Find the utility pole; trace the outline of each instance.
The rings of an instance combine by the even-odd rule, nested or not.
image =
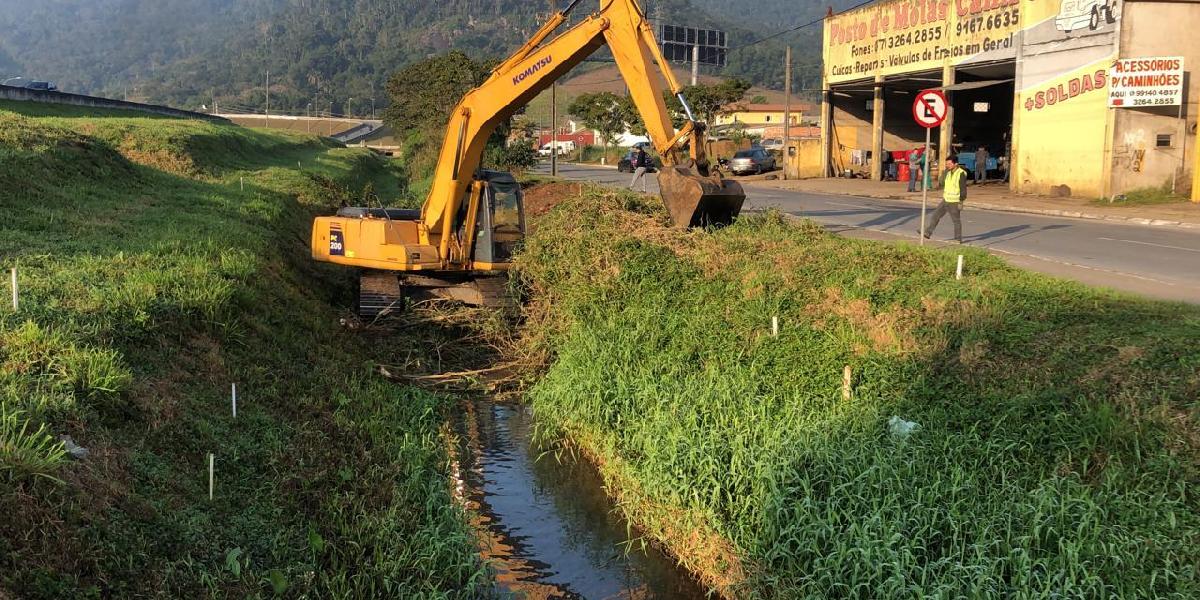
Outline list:
[[[353,117],[353,108],[352,104],[353,100],[353,97],[350,97],[347,103],[346,109],[346,113],[347,117]]]
[[[334,100],[330,100],[330,106],[328,115],[329,117],[329,136],[332,137],[333,135],[333,114]]]
[[[371,100],[372,105],[371,114],[371,118],[372,120],[376,120],[376,100],[373,96]]]
[[[556,95],[557,83],[552,83],[551,94],[551,150],[550,154],[551,158],[551,175],[555,177],[558,175],[557,147],[557,106]]]
[[[270,129],[270,74],[269,69],[266,73],[266,106],[265,110],[266,114],[266,127]]]
[[[312,105],[310,102],[306,107],[306,132],[311,134],[311,121],[312,117],[311,113]]]
[[[212,99],[212,113],[210,114],[216,115],[217,113],[216,108],[215,89],[214,87],[211,91]]]
[[[1195,164],[1193,170],[1193,180],[1192,185],[1191,202],[1200,203],[1200,130],[1198,130],[1196,136],[1196,141],[1192,151],[1195,158]]]
[[[692,61],[691,84],[693,88],[698,85],[700,48],[699,45],[694,45],[692,49]],[[669,66],[665,68],[670,68]]]
[[[785,93],[784,116],[783,151],[783,161],[784,165],[783,174],[783,178],[787,181],[790,164],[791,152],[790,144],[791,140],[790,128],[791,118],[792,63],[792,49],[790,45],[786,47],[785,60]]]

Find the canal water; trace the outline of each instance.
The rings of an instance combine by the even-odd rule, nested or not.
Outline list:
[[[496,571],[500,597],[540,599],[705,599],[705,590],[667,556],[648,545],[629,541],[635,533],[620,516],[604,492],[599,474],[588,462],[541,451],[532,443],[533,419],[525,407],[482,400],[466,402],[455,424],[459,440],[455,470],[461,498],[476,515],[476,528],[482,532],[481,553]]]

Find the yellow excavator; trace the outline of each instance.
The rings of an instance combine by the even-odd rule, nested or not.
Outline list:
[[[667,62],[662,55],[650,24],[637,0],[600,0],[600,9],[555,38],[550,38],[581,0],[573,0],[567,8],[553,16],[516,52],[497,66],[484,83],[466,94],[452,112],[430,193],[420,210],[363,207],[341,209],[336,216],[316,218],[311,237],[313,259],[360,268],[359,316],[372,319],[406,298],[442,297],[474,305],[503,306],[509,303],[505,275],[514,251],[526,232],[521,187],[511,174],[481,169],[486,142],[497,126],[602,46],[608,46],[663,163],[658,178],[663,199],[675,227],[697,227],[728,224],[740,213],[745,196],[740,184],[722,179],[705,154],[705,124],[696,121]],[[656,70],[687,113],[687,121],[676,131],[665,103],[664,88]]]

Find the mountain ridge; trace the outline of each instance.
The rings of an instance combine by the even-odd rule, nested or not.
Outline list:
[[[42,0],[32,5],[22,0],[0,0],[0,71],[8,54],[13,74],[56,82],[63,90],[200,109],[216,100],[223,109],[253,111],[265,107],[267,72],[271,77],[271,108],[301,113],[329,111],[363,115],[386,104],[384,88],[388,77],[408,63],[454,48],[478,58],[501,58],[526,39],[563,2],[516,0],[444,0],[429,3],[391,2],[384,0]],[[814,64],[812,48],[819,48],[819,28],[730,53],[730,66],[719,74],[739,76],[766,87],[782,89],[782,43],[793,42],[811,56],[798,64]],[[657,0],[644,3],[648,13],[670,23],[729,29],[731,46],[743,45],[771,32],[764,23],[751,30],[731,23],[729,7],[711,0]],[[788,10],[783,0],[771,0],[763,4],[770,10]],[[582,4],[572,16],[577,20],[588,13]]]

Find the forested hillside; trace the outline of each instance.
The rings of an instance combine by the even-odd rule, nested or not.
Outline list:
[[[264,103],[267,71],[271,73],[272,107],[303,112],[310,103],[317,110],[346,111],[349,98],[356,98],[352,113],[369,113],[372,98],[382,107],[386,78],[410,62],[454,48],[477,58],[499,57],[524,40],[551,11],[567,3],[554,0],[442,0],[435,2],[376,0],[38,0],[0,0],[0,68],[5,74],[55,81],[64,90],[167,103],[194,109],[215,99],[225,108],[259,109]],[[753,12],[743,6],[709,0],[645,0],[646,12],[669,23],[726,29],[735,48],[819,14],[823,8],[778,0],[757,3]],[[801,49],[796,85],[810,84],[816,72],[820,31],[817,27],[731,52],[729,68],[720,74],[744,77],[759,85],[782,88],[783,43],[794,43]],[[595,8],[587,0],[574,13],[577,20]]]

